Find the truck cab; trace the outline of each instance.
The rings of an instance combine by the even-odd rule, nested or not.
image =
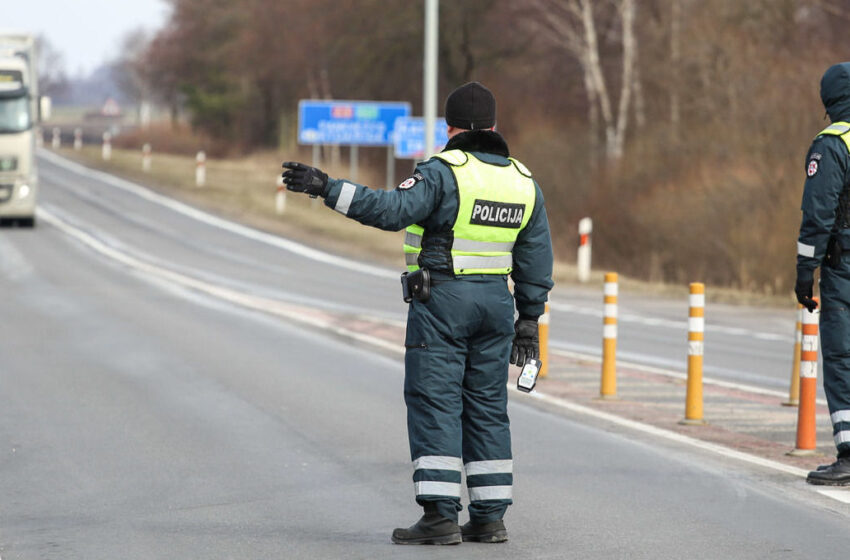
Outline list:
[[[35,220],[35,204],[38,181],[34,165],[35,137],[29,90],[24,79],[28,70],[25,61],[20,58],[0,57],[0,221],[16,221],[20,226],[33,227]]]
[[[49,111],[49,99],[39,97],[38,85],[36,40],[30,34],[0,33],[0,224],[15,223],[24,227],[33,227],[35,223],[36,199],[38,188],[38,178],[35,158],[36,150],[36,123],[49,116],[41,110]]]

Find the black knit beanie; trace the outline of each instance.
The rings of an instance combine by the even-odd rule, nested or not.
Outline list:
[[[470,82],[454,90],[447,98],[445,108],[445,122],[450,126],[467,130],[473,130],[490,128],[494,126],[496,121],[496,106],[495,99],[491,91],[478,82]]]

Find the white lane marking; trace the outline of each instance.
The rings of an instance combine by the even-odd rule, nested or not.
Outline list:
[[[138,184],[98,171],[90,169],[46,150],[39,150],[39,155],[59,166],[76,173],[105,183],[208,225],[260,242],[285,250],[306,258],[357,272],[385,278],[398,278],[398,272],[361,263],[326,253],[286,239],[222,219],[152,191]]]
[[[808,471],[778,462],[742,452],[720,445],[700,440],[672,431],[618,416],[591,408],[560,398],[538,393],[535,398],[543,401],[580,414],[603,420],[638,431],[715,453],[725,457],[735,459],[788,474],[803,477],[807,476]],[[512,387],[515,392],[520,395],[520,391]],[[529,396],[535,395],[532,392]]]
[[[706,333],[718,333],[735,336],[747,336],[766,341],[793,341],[793,336],[773,333],[754,331],[739,327],[730,327],[709,324],[705,328]],[[687,331],[688,327],[687,321],[680,321],[648,317],[631,313],[623,313],[618,316],[618,323],[634,323],[648,326],[661,327]],[[565,303],[559,303],[552,301],[549,306],[554,310],[592,316],[602,318],[604,314],[600,309]]]
[[[216,227],[247,238],[280,248],[316,261],[383,278],[397,278],[397,272],[364,264],[332,255],[289,240],[222,219],[165,196],[156,193],[138,184],[72,162],[52,152],[41,149],[38,154],[59,166],[74,172],[103,182],[211,226]],[[707,325],[706,331],[738,336],[751,336],[757,339],[775,341],[789,341],[791,337],[770,333],[751,331],[742,328]],[[620,323],[632,323],[686,330],[687,322],[647,317],[634,314],[623,314],[618,319]],[[554,302],[550,302],[552,309],[602,317],[602,312],[595,309]]]
[[[99,253],[139,272],[195,290],[250,309],[269,313],[345,336],[349,338],[400,354],[405,353],[403,348],[375,337],[359,333],[334,325],[332,321],[308,316],[291,307],[274,300],[246,295],[232,290],[209,284],[163,268],[140,261],[106,245],[89,234],[70,225],[42,208],[37,209],[39,219],[50,224]],[[808,471],[686,436],[675,432],[617,416],[559,398],[536,392],[527,395],[576,413],[610,422],[624,427],[714,453],[723,456],[796,476],[806,476]],[[508,388],[517,394],[522,393],[509,383]]]
[[[332,320],[309,316],[295,306],[268,298],[253,296],[244,293],[205,282],[140,260],[107,245],[90,234],[71,225],[40,206],[37,210],[38,217],[104,256],[140,272],[161,280],[169,281],[184,287],[254,310],[279,316],[297,322],[333,332],[346,337],[371,344],[387,350],[403,353],[404,349],[395,344],[375,338],[335,325]]]
[[[731,382],[709,377],[703,377],[703,383],[725,388],[732,389],[755,394],[759,394],[784,399],[788,397],[788,393],[751,385]],[[617,364],[629,369],[634,369],[682,380],[687,380],[687,374],[682,372],[655,367],[636,363],[617,360]],[[570,358],[601,363],[601,357],[594,355],[558,349],[550,349],[551,353]],[[824,406],[828,405],[824,399],[817,399],[816,403]]]
[[[850,491],[846,490],[832,489],[817,489],[816,491],[821,494],[841,502],[850,504]]]
[[[8,278],[13,281],[21,281],[31,276],[33,272],[33,268],[29,261],[24,256],[6,236],[0,237],[0,274]]]

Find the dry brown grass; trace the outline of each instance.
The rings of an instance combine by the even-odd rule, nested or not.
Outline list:
[[[320,201],[312,201],[306,196],[287,193],[285,214],[280,216],[275,213],[275,185],[282,157],[273,152],[263,152],[244,157],[227,159],[208,159],[206,186],[196,187],[194,181],[195,161],[193,157],[154,153],[151,172],[146,173],[141,170],[141,151],[114,149],[111,161],[102,161],[99,147],[88,146],[79,152],[69,149],[61,149],[62,154],[85,165],[106,171],[148,186],[167,195],[246,225],[294,239],[339,255],[352,256],[404,270],[401,248],[403,234],[399,232],[385,232],[362,225],[326,208]],[[710,301],[786,307],[794,305],[790,296],[778,295],[772,296],[727,288],[708,286],[707,297]],[[689,290],[687,284],[670,284],[637,280],[620,274],[620,288],[624,291],[685,298]],[[556,260],[554,274],[557,285],[578,285],[575,263]],[[366,184],[383,185],[384,178],[367,169],[361,169],[360,181]],[[602,288],[604,270],[594,270],[587,286]],[[347,164],[343,169],[325,168],[333,176],[345,176],[348,171]]]

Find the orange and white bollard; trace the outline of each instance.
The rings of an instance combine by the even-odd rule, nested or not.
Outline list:
[[[549,335],[550,315],[550,307],[548,302],[547,302],[544,309],[544,313],[540,316],[538,321],[540,361],[542,362],[542,365],[538,375],[541,378],[545,378],[548,374],[549,357],[548,346]]]
[[[152,148],[149,143],[145,143],[142,148],[142,170],[145,172],[150,172],[151,168],[152,160]]]
[[[206,156],[204,151],[199,151],[196,156],[196,169],[195,178],[196,186],[201,187],[205,185],[206,173]]]
[[[703,417],[703,382],[702,378],[703,370],[704,340],[705,321],[704,317],[705,299],[705,288],[703,283],[691,283],[689,300],[688,339],[688,367],[686,401],[685,418],[680,423],[684,424],[697,425],[705,424]]]
[[[616,360],[617,326],[618,277],[617,273],[610,272],[605,274],[604,291],[603,334],[603,343],[600,394],[600,399],[617,399]]]
[[[74,140],[73,147],[75,151],[80,151],[82,148],[82,128],[75,128],[74,133]]]
[[[586,217],[580,220],[578,226],[579,240],[579,244],[577,252],[577,277],[580,282],[585,283],[590,279],[591,265],[591,246],[592,218]]]
[[[790,383],[788,400],[782,403],[783,406],[798,406],[799,402],[800,384],[801,347],[802,343],[802,328],[803,306],[797,303],[797,312],[795,328],[795,342],[794,342]]]
[[[799,374],[800,378],[800,389],[796,441],[796,448],[787,454],[797,456],[806,456],[816,454],[816,405],[818,354],[819,320],[819,309],[815,309],[812,313],[805,309],[802,314],[802,336]]]
[[[61,148],[61,130],[57,127],[52,128],[52,148],[57,149]]]
[[[276,194],[276,215],[283,215],[285,211],[286,203],[286,190],[284,185],[282,176],[278,175],[277,180],[276,187],[277,185]]]
[[[104,132],[102,137],[103,141],[102,148],[102,159],[108,162],[111,158],[112,149],[111,146],[111,134],[108,132]]]

